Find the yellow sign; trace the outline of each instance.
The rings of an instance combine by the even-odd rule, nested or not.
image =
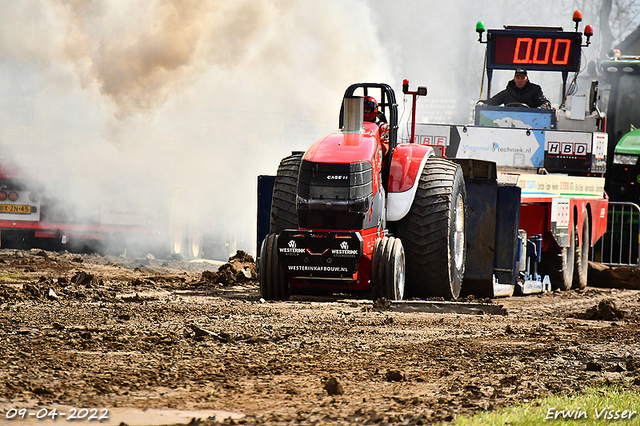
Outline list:
[[[580,177],[561,175],[543,175],[521,174],[518,180],[518,184],[522,189],[522,193],[523,197],[539,197],[570,196],[593,197],[602,198],[604,195],[604,178],[592,177]]]
[[[0,213],[26,214],[31,214],[31,206],[27,205],[18,205],[4,204],[0,204]]]

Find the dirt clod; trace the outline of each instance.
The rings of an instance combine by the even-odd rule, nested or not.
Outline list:
[[[585,319],[594,320],[598,320],[613,321],[623,319],[625,315],[624,311],[617,308],[612,299],[606,299],[599,302],[597,306],[589,308],[586,312],[584,316]]]
[[[394,382],[403,381],[405,378],[403,374],[400,371],[396,370],[388,370],[385,376],[386,380],[390,382]]]
[[[251,256],[240,250],[239,250],[236,255],[231,257],[228,262],[220,266],[216,272],[208,270],[202,272],[201,280],[208,284],[216,284],[224,286],[230,286],[247,283],[258,278],[255,262]]]
[[[334,377],[331,377],[325,380],[323,387],[327,392],[328,395],[343,395],[344,391],[342,386],[338,380]]]

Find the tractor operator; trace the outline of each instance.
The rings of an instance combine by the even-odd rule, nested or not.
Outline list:
[[[378,102],[371,96],[365,96],[364,103],[364,121],[373,123],[377,125],[379,129],[379,137],[382,148],[382,155],[385,156],[389,149],[389,126],[383,113],[378,110]]]
[[[508,82],[506,89],[498,93],[483,103],[491,105],[525,104],[529,107],[536,108],[550,109],[551,105],[549,101],[544,95],[540,86],[529,81],[526,69],[522,68],[517,68],[515,72],[514,78]]]

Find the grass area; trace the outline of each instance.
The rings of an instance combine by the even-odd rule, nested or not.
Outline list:
[[[571,424],[576,425],[591,425],[595,426],[616,424],[625,425],[640,425],[640,393],[615,386],[605,386],[586,389],[583,393],[564,396],[551,396],[536,400],[529,404],[503,408],[489,413],[480,413],[470,418],[466,417],[457,418],[452,424],[456,426],[478,425],[487,426],[533,426],[544,425],[554,426]]]

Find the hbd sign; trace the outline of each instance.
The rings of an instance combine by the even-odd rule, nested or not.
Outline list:
[[[547,155],[570,156],[579,156],[583,157],[587,155],[588,144],[580,142],[548,142]]]

